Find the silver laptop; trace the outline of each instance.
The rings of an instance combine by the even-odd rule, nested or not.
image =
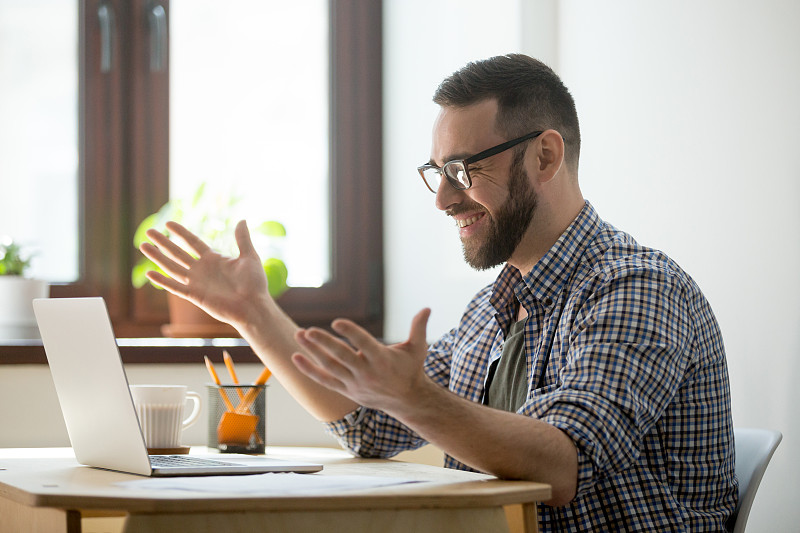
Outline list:
[[[284,460],[233,454],[154,456],[148,454],[105,303],[102,298],[55,298],[33,300],[33,307],[71,443],[78,463],[94,467],[148,476],[219,475],[275,472],[315,472],[323,469],[320,464],[288,462]],[[180,464],[159,465],[163,462]]]

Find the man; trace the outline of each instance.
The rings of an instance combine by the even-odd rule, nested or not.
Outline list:
[[[241,256],[223,258],[176,223],[168,227],[199,256],[198,260],[155,231],[141,250],[172,276],[149,273],[150,279],[235,326],[288,390],[348,448],[363,456],[387,456],[431,442],[446,452],[447,467],[476,469],[503,477],[541,481],[553,485],[553,499],[539,508],[543,531],[723,531],[736,499],[728,378],[721,336],[710,307],[692,279],[664,254],[644,247],[600,219],[578,188],[580,133],[573,99],[553,70],[524,55],[507,55],[469,64],[442,82],[433,100],[442,107],[434,126],[431,159],[418,169],[440,209],[455,220],[468,264],[480,269],[505,264],[496,281],[473,297],[458,326],[429,347],[426,343],[427,308],[414,316],[408,341],[386,347],[350,320],[335,320],[331,328],[347,341],[317,329],[300,330],[269,298],[262,269],[243,222],[235,230]]]

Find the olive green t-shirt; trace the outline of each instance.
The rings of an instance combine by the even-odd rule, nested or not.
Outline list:
[[[491,364],[486,385],[485,402],[488,406],[510,412],[515,412],[523,405],[527,398],[528,386],[524,340],[524,331],[526,320],[521,320],[511,325],[505,339],[500,358]]]

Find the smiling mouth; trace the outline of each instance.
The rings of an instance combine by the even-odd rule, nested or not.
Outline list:
[[[473,224],[477,221],[484,216],[482,213],[475,216],[469,218],[461,219],[455,219],[456,225],[460,228],[468,227]]]

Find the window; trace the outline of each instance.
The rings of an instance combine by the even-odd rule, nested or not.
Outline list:
[[[228,0],[222,9],[218,0],[170,0],[169,66],[170,70],[170,197],[190,198],[202,183],[217,190],[217,198],[237,198],[238,217],[252,220],[251,226],[269,219],[278,219],[286,228],[288,237],[281,240],[281,255],[289,265],[289,285],[317,288],[330,280],[329,149],[329,13],[327,0],[304,0],[300,2],[266,2],[262,0]],[[225,38],[207,38],[216,33],[224,33]]]
[[[0,238],[6,234],[36,252],[33,274],[41,278],[75,281],[79,276],[79,253],[77,211],[78,201],[78,65],[76,53],[78,37],[77,10],[73,4],[59,0],[38,0],[27,2],[0,0],[0,185]],[[52,228],[54,219],[60,222]]]
[[[47,82],[67,93],[58,95],[61,108],[73,97],[78,116],[67,129],[60,149],[46,137],[36,156],[42,164],[59,162],[66,175],[72,163],[74,193],[60,193],[55,208],[39,205],[32,220],[45,221],[40,236],[55,228],[76,234],[73,272],[51,274],[53,296],[101,295],[106,299],[118,336],[155,336],[167,318],[164,292],[147,287],[135,291],[130,284],[130,270],[139,253],[132,246],[132,234],[139,221],[162,206],[172,189],[191,186],[179,183],[179,174],[193,175],[192,151],[181,147],[185,139],[176,135],[187,126],[172,115],[188,102],[183,95],[179,103],[170,101],[171,83],[180,84],[171,70],[171,32],[188,27],[171,23],[172,17],[185,16],[187,0],[80,0],[77,5],[77,57],[74,81]],[[322,133],[310,131],[305,138],[293,138],[305,129],[301,125],[276,152],[255,155],[269,158],[269,169],[280,169],[287,182],[300,183],[303,190],[324,188],[325,193],[312,209],[329,224],[322,237],[307,237],[307,247],[323,252],[321,273],[287,292],[279,302],[301,325],[326,325],[336,316],[352,317],[379,335],[382,328],[383,288],[381,202],[381,2],[331,1],[326,4],[326,106],[328,110]],[[268,51],[282,59],[287,83],[310,64],[288,47]],[[303,153],[329,154],[317,163],[316,175],[325,174],[325,181],[305,181]],[[0,0],[2,25],[13,24],[7,14],[16,4],[66,4],[61,0],[39,0],[22,3]],[[224,149],[252,153],[273,141],[266,138],[251,146],[241,137]],[[288,106],[276,95],[262,101],[286,111]],[[226,41],[223,24],[207,40]],[[199,146],[193,155],[198,159],[216,146]],[[302,215],[310,215],[308,206],[299,202],[293,208]],[[51,17],[62,28],[69,25],[69,17]],[[212,131],[219,126],[209,119],[205,127]],[[235,8],[227,3],[217,3],[215,9]],[[3,190],[10,190],[4,166]],[[212,52],[195,50],[196,59]],[[263,31],[268,33],[274,21],[264,24]],[[272,10],[287,7],[276,0]],[[63,52],[70,44],[52,45]],[[77,92],[71,96],[64,86],[74,87]],[[302,149],[286,153],[290,144]],[[171,172],[175,172],[175,184],[170,183]],[[171,116],[177,129],[171,132]],[[175,49],[177,68],[180,50]],[[238,96],[227,94],[223,98],[234,99]]]

